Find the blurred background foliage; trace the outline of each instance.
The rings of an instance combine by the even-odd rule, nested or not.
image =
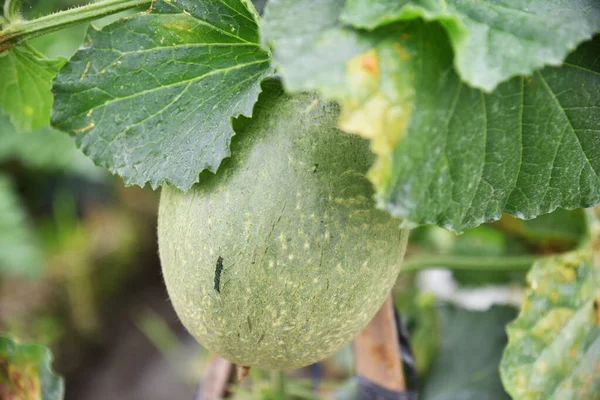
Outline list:
[[[0,391],[19,387],[36,391],[42,381],[31,378],[26,385],[10,375],[17,370],[26,375],[39,373],[38,362],[46,368],[50,357],[43,348],[22,344],[30,341],[52,348],[55,358],[53,368],[66,379],[66,399],[193,399],[210,356],[185,333],[169,304],[160,271],[155,236],[158,193],[135,187],[125,188],[121,180],[96,167],[77,150],[69,137],[48,127],[18,135],[0,109],[0,332],[7,336],[0,339]],[[523,295],[527,257],[563,252],[577,247],[585,235],[586,223],[583,211],[559,211],[525,222],[506,215],[500,221],[469,230],[460,236],[436,227],[424,227],[413,231],[406,259],[430,261],[419,267],[444,267],[444,261],[452,257],[502,261],[520,260],[521,264],[502,268],[436,268],[401,274],[395,290],[395,302],[411,335],[424,399],[506,399],[498,374],[498,364],[506,342],[505,325],[514,318]],[[232,391],[236,399],[281,399],[281,387],[289,398],[352,398],[352,353],[349,345],[319,366],[280,375],[251,370],[250,377]],[[80,46],[87,26],[81,25],[33,40],[30,44],[49,57],[68,57]],[[31,18],[83,3],[75,0],[25,0],[23,10]],[[114,16],[94,23],[99,27],[120,16]]]

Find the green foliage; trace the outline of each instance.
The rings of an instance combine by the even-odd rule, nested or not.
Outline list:
[[[515,308],[504,306],[494,306],[486,311],[471,311],[449,304],[436,304],[432,303],[421,309],[427,313],[425,320],[419,321],[422,317],[403,307],[403,316],[412,315],[407,319],[411,333],[411,341],[417,358],[421,349],[418,345],[428,345],[420,340],[429,325],[430,331],[428,340],[430,347],[433,343],[435,352],[430,362],[429,372],[424,373],[419,366],[421,385],[419,398],[425,400],[501,400],[510,399],[502,387],[498,367],[507,338],[504,329],[507,323],[516,316]],[[335,392],[331,399],[358,399],[356,381],[350,381]],[[417,325],[411,327],[414,318],[417,318]]]
[[[215,172],[222,160],[230,155],[229,144],[234,133],[230,118],[242,115],[250,116],[260,90],[260,81],[271,72],[268,53],[260,48],[255,14],[243,0],[209,0],[201,2],[186,0],[160,0],[153,3],[152,10],[111,24],[98,31],[91,28],[84,48],[77,52],[60,73],[54,83],[55,104],[52,119],[55,126],[72,134],[79,147],[97,163],[122,176],[127,184],[143,185],[148,181],[154,189],[165,182],[185,190],[197,181],[200,172],[206,169]]]
[[[0,335],[0,398],[7,399],[32,400],[62,400],[64,396],[64,385],[63,380],[52,372],[51,365],[52,356],[50,350],[43,346],[30,343],[21,343],[9,337]]]
[[[504,211],[525,219],[560,208],[588,207],[595,204],[600,196],[599,164],[595,155],[600,149],[598,120],[592,114],[600,105],[600,64],[596,62],[600,49],[600,39],[583,45],[558,68],[550,67],[536,72],[530,77],[517,77],[501,85],[490,94],[471,88],[461,81],[452,68],[453,53],[441,25],[416,21],[394,24],[369,32],[343,26],[339,21],[343,0],[310,1],[274,0],[267,6],[264,27],[265,38],[274,45],[274,58],[290,91],[315,89],[342,104],[341,128],[372,139],[372,150],[380,157],[369,174],[377,189],[380,206],[405,220],[407,226],[435,223],[446,228],[458,231],[497,219]]]
[[[466,230],[464,234],[456,237],[452,248],[450,254],[461,256],[486,257],[496,257],[501,260],[506,256],[521,255],[527,254],[526,249],[498,230],[488,225],[483,225],[476,228]],[[491,269],[486,269],[478,271],[458,270],[452,270],[453,276],[459,283],[465,285],[497,284],[499,283],[520,282],[524,281],[526,269],[521,270],[509,271],[499,271]]]
[[[546,254],[570,251],[587,239],[587,223],[584,212],[580,210],[569,211],[558,209],[551,213],[543,215],[531,220],[520,220],[505,214],[496,224],[487,224],[466,230],[461,236],[435,226],[426,226],[413,230],[411,234],[412,256],[404,265],[403,270],[410,270],[411,265],[416,266],[415,261],[422,266],[437,266],[450,268],[454,277],[460,284],[472,286],[485,284],[514,283],[524,283],[527,270],[535,262],[536,258]]]
[[[600,382],[597,378],[598,364],[600,357],[600,330],[598,308],[600,296],[600,268],[591,248],[543,259],[534,265],[528,276],[530,288],[519,316],[508,328],[509,340],[501,365],[502,378],[506,389],[515,399],[543,399],[547,400],[592,399],[600,397]]]
[[[42,263],[42,256],[34,233],[31,229],[26,220],[26,213],[19,200],[8,177],[0,173],[0,272],[5,273],[34,276],[40,274]]]
[[[17,133],[7,116],[0,114],[0,162],[13,160],[17,160],[24,166],[28,168],[49,171],[66,172],[90,177],[95,176],[101,176],[103,171],[93,165],[90,159],[77,150],[72,140],[63,133],[46,126],[31,132]]]
[[[440,331],[439,320],[436,299],[432,294],[418,291],[413,279],[409,284],[403,286],[401,291],[394,291],[394,305],[401,315],[402,319],[410,334],[410,339],[417,370],[419,376],[425,376],[430,369],[435,356],[438,350],[440,339],[443,335]]]
[[[347,0],[341,19],[351,25],[360,28],[374,29],[383,25],[399,21],[420,18],[430,21],[439,21],[446,31],[455,53],[454,64],[459,75],[464,82],[474,87],[490,91],[503,81],[518,75],[529,75],[537,69],[547,65],[560,65],[565,56],[581,42],[590,39],[594,33],[600,31],[600,3],[595,0],[546,0],[542,2],[535,0],[507,0],[500,2],[492,0],[472,1],[450,0],[433,1],[427,0]]]
[[[16,47],[0,54],[0,103],[0,110],[9,115],[17,131],[30,131],[49,124],[50,116],[50,111],[53,101],[51,90],[51,81],[67,60],[60,58],[51,61],[25,47]]]
[[[498,371],[498,367],[507,338],[504,329],[505,325],[515,317],[517,311],[510,307],[495,306],[484,312],[469,311],[450,305],[440,307],[440,348],[423,388],[420,398],[424,400],[498,400],[509,399],[508,395],[504,392]]]
[[[288,92],[314,91],[341,104],[339,128],[369,139],[377,159],[369,174],[379,207],[403,219],[403,228],[431,224],[466,234],[458,238],[438,228],[426,231],[442,242],[439,251],[463,260],[495,258],[501,267],[507,254],[526,259],[513,269],[521,269],[532,254],[571,250],[580,243],[583,232],[581,215],[553,209],[591,207],[600,201],[600,36],[592,38],[600,29],[600,2],[593,0],[504,1],[414,0],[270,0],[259,38],[259,20],[249,0],[155,0],[151,10],[90,31],[83,46],[70,61],[44,58],[28,44],[0,53],[0,162],[16,160],[26,167],[88,174],[95,169],[75,149],[70,137],[48,127],[52,102],[51,82],[61,68],[53,87],[55,99],[52,121],[59,129],[69,132],[76,143],[94,162],[122,176],[127,184],[171,185],[187,191],[205,169],[215,173],[227,156],[236,131],[254,141],[274,126],[291,136],[298,133],[290,124],[323,107],[316,98],[295,114],[271,116],[270,105],[259,104],[256,114],[271,117],[269,124],[251,113],[261,90],[260,82],[272,73],[274,60]],[[591,374],[600,358],[598,310],[600,275],[591,245],[584,250],[539,261],[528,275],[531,287],[518,320],[509,328],[510,342],[502,366],[504,385],[514,398],[599,398],[600,385]],[[513,311],[500,307],[480,314],[445,306],[438,321],[432,301],[413,306],[425,315],[413,319],[418,360],[426,371],[438,346],[440,350],[424,390],[424,399],[506,398],[496,374],[500,348],[506,340],[501,330]],[[33,275],[40,271],[42,256],[8,177],[0,176],[0,271]],[[510,281],[522,271],[474,273],[465,269],[454,274],[463,283]],[[296,164],[289,150],[270,171],[269,185],[285,187],[281,172]],[[313,147],[325,159],[337,159],[330,143]],[[18,1],[9,2],[7,20],[19,19]],[[261,213],[277,203],[260,191]],[[259,161],[277,159],[279,149],[263,151]],[[247,194],[261,178],[256,176],[244,180]],[[0,352],[20,345],[0,338]],[[466,230],[499,218],[504,213],[512,214],[493,225]],[[7,374],[0,385],[0,398],[12,380]],[[211,177],[205,174],[199,190],[209,186]],[[2,355],[0,370],[14,362]],[[206,279],[214,279],[214,259]],[[317,170],[327,161],[307,165]],[[323,187],[343,181],[331,178]],[[274,57],[262,46],[272,45]]]
[[[522,220],[506,215],[495,224],[495,228],[500,230],[509,235],[515,240],[519,240],[522,244],[541,253],[556,252],[564,252],[570,250],[587,238],[587,224],[584,211],[580,209],[569,211],[562,209],[558,209],[551,213],[542,215],[530,220]]]

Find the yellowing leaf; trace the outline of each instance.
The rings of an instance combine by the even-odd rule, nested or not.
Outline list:
[[[391,154],[401,136],[406,129],[406,125],[411,115],[414,92],[409,82],[401,82],[400,78],[407,76],[400,72],[397,77],[389,72],[407,69],[403,64],[404,60],[401,54],[395,51],[397,43],[387,43],[376,49],[371,49],[346,63],[348,95],[342,99],[342,111],[339,122],[340,128],[348,133],[354,133],[371,140],[371,150],[378,156],[374,165],[369,173],[370,179],[377,185],[382,184],[389,179],[388,175],[391,167]]]
[[[530,288],[518,318],[508,326],[509,343],[505,351],[501,365],[501,373],[505,388],[515,399],[534,400],[570,400],[595,399],[600,397],[600,381],[597,377],[600,366],[600,323],[597,313],[597,303],[600,292],[600,269],[593,245],[585,249],[542,259],[533,266],[528,276]]]
[[[552,211],[559,207],[569,209],[595,206],[600,200],[600,159],[594,155],[600,151],[597,111],[600,106],[600,64],[596,61],[600,50],[600,38],[583,44],[564,61],[561,67],[548,67],[527,77],[516,77],[501,84],[491,93],[468,86],[454,70],[455,51],[448,39],[446,21],[428,23],[418,19],[394,23],[369,31],[356,29],[339,22],[345,0],[271,0],[266,8],[262,30],[265,38],[273,47],[273,56],[287,91],[317,90],[326,98],[337,101],[342,107],[341,128],[371,139],[372,149],[379,157],[369,176],[376,187],[378,206],[403,219],[405,226],[434,224],[457,231],[499,219],[504,212],[522,219],[529,219]]]
[[[54,374],[51,367],[52,356],[50,350],[43,346],[32,343],[22,343],[9,337],[0,335],[0,398],[4,399],[33,400],[62,400],[64,396],[64,383],[62,378]]]

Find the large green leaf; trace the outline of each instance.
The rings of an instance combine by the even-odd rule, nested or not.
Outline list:
[[[490,91],[503,81],[518,75],[528,75],[537,69],[546,65],[559,65],[569,52],[583,41],[591,38],[594,33],[600,31],[600,3],[596,0],[505,0],[501,1],[483,0],[474,1],[454,0],[347,0],[341,19],[356,27],[371,29],[396,21],[420,18],[440,21],[445,28],[455,51],[454,65],[462,79],[472,86]]]
[[[39,273],[42,265],[42,255],[34,233],[27,224],[25,211],[22,207],[9,179],[0,173],[0,272],[5,273],[25,275],[33,276]]]
[[[425,380],[420,398],[424,400],[499,400],[510,399],[503,389],[498,369],[503,350],[507,340],[505,332],[505,325],[515,317],[517,311],[513,308],[504,306],[495,306],[484,312],[470,311],[450,305],[440,307],[440,347],[430,372]]]
[[[600,381],[597,376],[600,365],[600,316],[597,308],[600,297],[600,267],[589,249],[543,259],[534,265],[528,276],[530,288],[519,316],[508,328],[509,342],[504,354],[501,366],[502,379],[506,389],[515,399],[532,400],[575,400],[600,398]]]
[[[271,72],[268,53],[260,48],[255,12],[252,5],[243,0],[157,0],[150,11],[111,24],[98,31],[92,28],[83,48],[77,52],[61,71],[54,82],[55,103],[52,119],[55,126],[72,134],[80,148],[98,164],[122,176],[127,184],[144,185],[147,181],[154,187],[167,183],[185,190],[198,181],[198,174],[205,169],[215,172],[222,160],[230,154],[229,145],[234,132],[231,126],[231,118],[240,115],[250,115],[260,90],[260,81]]]
[[[54,60],[45,59],[35,54],[26,48],[22,47],[17,47],[4,52],[0,53],[0,111],[9,115],[13,124],[18,131],[30,131],[49,124],[51,107],[53,102],[51,90],[52,80],[66,60],[61,58]]]
[[[52,356],[50,350],[43,346],[31,343],[21,343],[6,336],[0,335],[0,398],[4,399],[35,400],[62,400],[64,396],[64,383],[62,378],[54,374],[51,367]]]
[[[263,34],[274,47],[274,56],[288,91],[319,90],[327,98],[339,101],[342,106],[340,128],[371,139],[373,151],[379,156],[369,175],[377,190],[378,204],[393,214],[403,218],[406,226],[434,223],[458,231],[497,219],[504,211],[520,218],[532,218],[560,207],[566,208],[589,207],[600,201],[600,157],[600,125],[597,111],[600,106],[600,39],[584,44],[559,68],[550,67],[525,78],[513,78],[488,94],[463,84],[452,67],[453,53],[440,24],[417,21],[394,24],[369,32],[343,27],[338,19],[345,0],[272,0],[266,9]]]
[[[73,140],[61,132],[46,126],[31,132],[17,133],[10,122],[8,117],[0,113],[0,162],[11,160],[16,160],[28,168],[65,172],[92,177],[102,176],[103,169],[95,167],[89,158],[76,149]]]

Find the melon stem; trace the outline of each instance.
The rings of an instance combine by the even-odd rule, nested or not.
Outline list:
[[[276,392],[276,399],[287,399],[286,392],[286,379],[284,371],[271,371],[271,380]]]

